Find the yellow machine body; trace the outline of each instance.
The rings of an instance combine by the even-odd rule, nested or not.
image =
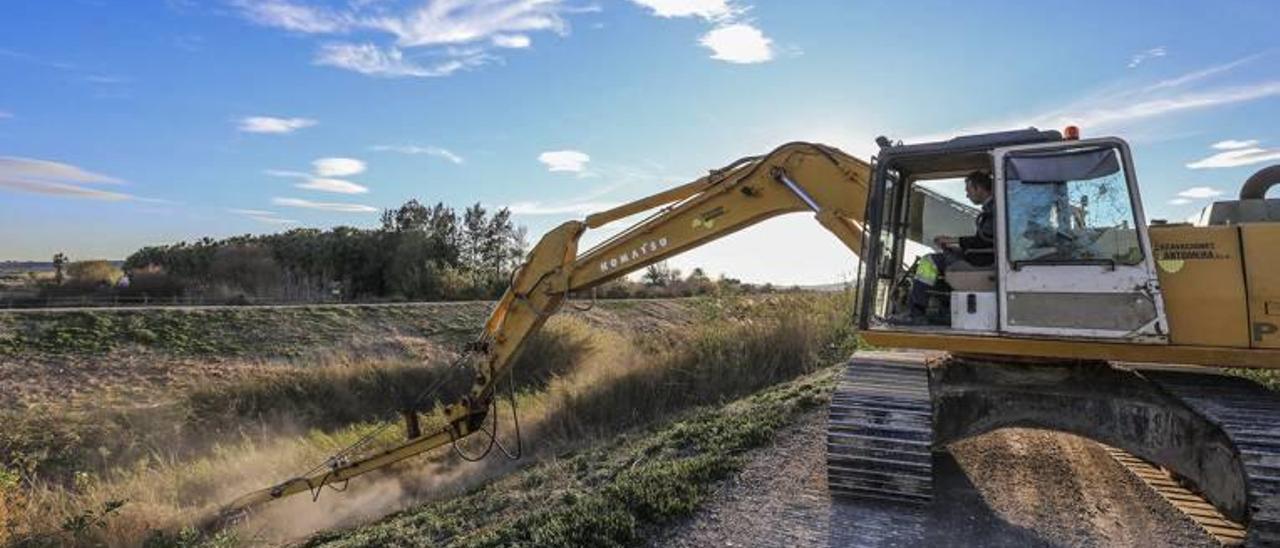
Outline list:
[[[1251,347],[1259,349],[1280,349],[1280,224],[1273,223],[1240,225],[1244,255],[1249,314]]]
[[[1171,344],[1178,345],[1266,349],[1280,349],[1280,264],[1280,225],[1264,223],[1237,225],[1203,226],[1178,225],[1153,227],[1150,232],[1169,325]]]
[[[479,353],[475,382],[469,394],[444,409],[446,428],[417,435],[399,446],[359,458],[332,462],[331,468],[310,476],[294,478],[243,497],[228,507],[229,511],[241,510],[270,500],[340,482],[463,438],[480,429],[494,402],[497,381],[506,377],[524,342],[555,312],[570,293],[586,290],[786,212],[808,212],[853,254],[862,258],[873,165],[831,147],[807,143],[789,143],[765,155],[744,158],[693,182],[554,228],[535,245],[494,310],[475,346]],[[1171,333],[1167,342],[1106,341],[1083,338],[966,333],[944,330],[918,330],[883,327],[862,332],[867,341],[879,346],[1027,357],[1200,364],[1221,367],[1280,367],[1280,253],[1280,223],[1217,227],[1167,226],[1150,230]],[[577,243],[583,232],[635,214],[655,210],[652,216],[580,254]]]

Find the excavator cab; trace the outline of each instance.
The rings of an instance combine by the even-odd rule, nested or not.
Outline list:
[[[945,142],[904,145],[878,139],[881,149],[873,164],[861,273],[860,317],[863,329],[898,330],[995,336],[1019,335],[1058,338],[1122,339],[1133,342],[1167,343],[1167,331],[1152,252],[1128,144],[1118,138],[1066,139],[1058,131],[1025,130],[959,137]],[[927,253],[939,251],[928,244],[937,235],[966,236],[975,234],[978,208],[952,193],[939,192],[937,182],[957,179],[972,172],[991,173],[996,224],[994,264],[977,266],[964,262],[949,264],[931,290],[924,318],[903,318],[903,297],[918,275],[918,258]]]

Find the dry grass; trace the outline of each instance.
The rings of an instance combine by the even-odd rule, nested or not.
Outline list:
[[[195,414],[180,424],[179,444],[141,459],[113,461],[94,473],[79,473],[53,481],[27,481],[21,497],[8,497],[8,542],[23,546],[61,545],[70,543],[130,546],[149,541],[156,545],[233,544],[263,540],[274,542],[330,527],[361,523],[414,503],[457,494],[513,467],[493,458],[482,466],[464,466],[444,450],[353,482],[350,494],[327,496],[314,505],[304,495],[274,506],[256,522],[290,526],[266,530],[249,528],[211,539],[183,529],[184,524],[240,494],[294,475],[371,431],[381,431],[374,446],[396,443],[401,435],[398,426],[383,428],[395,406],[414,392],[406,387],[439,386],[444,394],[461,388],[455,371],[396,371],[387,368],[354,366],[344,372],[320,370],[193,393],[183,408]],[[682,333],[648,334],[642,339],[595,327],[576,317],[556,317],[540,337],[529,342],[521,358],[518,405],[527,444],[535,456],[553,455],[646,424],[692,406],[727,401],[811,371],[827,359],[848,354],[854,343],[846,299],[825,294],[702,301],[700,322]],[[500,408],[509,443],[509,408]]]

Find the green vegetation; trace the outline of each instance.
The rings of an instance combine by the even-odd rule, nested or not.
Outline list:
[[[532,461],[583,463],[566,495],[535,517],[516,512],[523,506],[504,503],[509,521],[510,531],[491,523],[480,528],[489,533],[466,542],[555,542],[589,530],[602,542],[620,542],[641,534],[645,525],[688,513],[701,501],[706,486],[736,469],[735,454],[764,442],[787,415],[819,400],[813,381],[789,396],[762,396],[724,421],[712,406],[684,417],[689,408],[717,405],[811,372],[846,355],[857,341],[850,326],[847,297],[797,294],[693,300],[681,305],[677,313],[698,320],[675,329],[656,329],[640,320],[656,311],[629,302],[613,320],[593,324],[587,315],[558,315],[525,349],[518,367],[518,409],[526,438],[537,441]],[[166,404],[128,415],[86,412],[81,420],[27,411],[3,441],[14,454],[32,455],[38,463],[16,462],[12,468],[23,480],[22,498],[10,505],[8,533],[19,545],[40,546],[76,541],[137,546],[149,539],[155,545],[235,544],[238,532],[207,539],[184,528],[192,518],[242,493],[294,475],[367,434],[376,433],[370,452],[397,442],[402,434],[393,420],[397,407],[423,387],[437,387],[432,403],[466,386],[466,375],[450,368],[416,366],[404,359],[342,364],[338,367],[283,367],[277,372],[186,391]],[[405,462],[386,473],[352,481],[352,492],[392,477],[410,492],[448,493],[503,470],[493,461],[470,465],[443,451]],[[679,415],[685,423],[645,445],[634,431]],[[599,509],[602,521],[572,522],[584,518],[581,504]],[[415,499],[382,501],[384,511],[395,511]],[[464,533],[473,529],[456,515],[445,520]],[[612,448],[591,449],[593,443],[621,435]],[[511,493],[537,506],[540,494]],[[287,511],[263,524],[292,522]],[[527,525],[538,538],[513,536]],[[71,535],[66,524],[89,524]],[[643,452],[641,461],[624,456],[631,450]],[[321,504],[338,504],[340,495],[323,498]],[[103,513],[116,500],[125,504]],[[438,420],[428,415],[426,429]],[[609,460],[616,448],[623,456]]]
[[[330,349],[339,341],[348,341],[356,337],[385,338],[406,329],[417,335],[453,335],[460,340],[469,336],[487,313],[488,305],[484,303],[459,303],[457,312],[441,322],[441,308],[407,305],[377,305],[334,307],[321,306],[284,308],[107,310],[49,314],[0,315],[0,356],[83,354],[100,354],[122,348],[142,347],[153,351],[180,356],[235,356],[286,357],[304,355],[308,349]]]
[[[779,429],[826,402],[836,378],[837,368],[829,368],[722,407],[708,406],[688,412],[650,433],[636,433],[520,472],[453,499],[404,511],[370,526],[316,535],[307,545],[341,547],[418,545],[492,547],[507,546],[626,546],[642,540],[647,527],[658,526],[692,514],[717,484],[742,466],[744,452],[768,443]]]
[[[178,285],[184,293],[198,293],[204,297],[281,299],[311,301],[331,299],[336,294],[343,299],[394,298],[424,300],[495,298],[502,292],[525,251],[525,229],[515,226],[506,208],[490,213],[477,203],[460,213],[440,203],[429,207],[412,199],[399,208],[384,211],[381,228],[369,230],[342,226],[330,230],[296,229],[284,233],[258,236],[246,235],[215,241],[207,238],[195,242],[142,248],[126,259],[126,269],[150,277],[143,285]]]

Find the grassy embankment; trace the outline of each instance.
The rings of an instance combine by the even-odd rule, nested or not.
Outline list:
[[[11,391],[0,407],[0,465],[17,475],[64,483],[81,475],[162,454],[169,456],[199,448],[203,442],[246,435],[246,428],[289,422],[305,427],[330,427],[373,418],[387,410],[385,401],[402,402],[415,387],[435,381],[443,372],[420,364],[447,357],[426,347],[455,345],[471,335],[484,316],[484,305],[439,308],[377,307],[118,312],[0,315],[0,378]]]
[[[49,441],[45,429],[62,423],[28,411],[18,415],[30,425],[3,442],[41,456],[45,465],[22,469],[8,463],[5,515],[0,514],[9,542],[31,545],[77,542],[128,545],[148,540],[166,545],[199,541],[191,531],[173,536],[194,513],[208,510],[242,492],[291,475],[382,425],[417,387],[438,385],[444,398],[463,386],[464,373],[439,367],[346,364],[341,367],[292,368],[285,374],[256,376],[182,392],[144,426],[126,420],[105,422],[128,426],[85,436],[92,428],[74,432],[73,439]],[[545,456],[645,424],[693,406],[724,401],[813,370],[827,356],[844,354],[853,338],[847,320],[847,305],[832,295],[693,300],[687,305],[699,321],[688,329],[655,329],[652,322],[618,320],[629,312],[640,319],[654,314],[643,305],[616,303],[615,317],[563,316],[555,320],[525,353],[517,381],[522,422],[536,455]],[[370,480],[372,494],[393,482],[394,493],[369,504],[367,499],[345,508],[315,505],[308,511],[329,517],[291,530],[268,533],[241,531],[220,540],[275,538],[302,534],[338,523],[360,523],[385,512],[473,486],[506,469],[499,466],[460,468],[451,454],[440,453],[399,466],[417,472],[409,482],[391,473]],[[51,447],[77,447],[70,456],[46,458]],[[394,428],[384,430],[377,443],[393,443],[400,433]],[[102,451],[100,442],[110,439],[117,448]],[[297,522],[296,515],[286,513],[281,520]],[[143,450],[119,451],[122,444]]]
[[[357,547],[425,545],[479,547],[526,546],[624,546],[642,542],[648,531],[691,515],[713,491],[717,483],[742,468],[746,451],[768,444],[776,432],[803,414],[825,405],[841,368],[831,366],[723,406],[707,405],[679,414],[676,419],[650,431],[637,431],[575,453],[566,454],[454,498],[402,511],[376,523],[349,530],[323,533],[308,540],[307,546]]]

